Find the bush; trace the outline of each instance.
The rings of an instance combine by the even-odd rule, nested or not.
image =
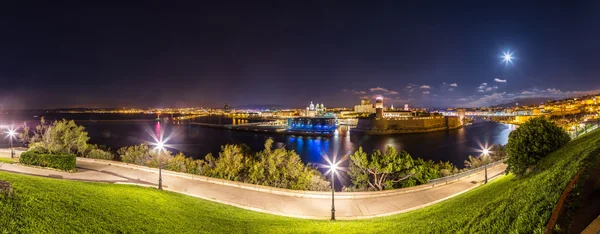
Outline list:
[[[173,157],[169,158],[164,168],[171,171],[182,172],[192,174],[200,174],[200,168],[203,162],[202,160],[193,160],[192,158],[186,157],[183,153],[179,153]]]
[[[103,149],[92,149],[85,155],[83,155],[87,158],[101,159],[108,160],[112,160],[114,159],[114,155],[111,152],[102,150]]]
[[[543,117],[539,117],[530,120],[522,125],[517,129],[510,133],[508,143],[506,147],[508,155],[507,166],[507,172],[512,172],[518,175],[524,174],[528,168],[534,165],[542,158],[561,147],[570,141],[569,135],[561,128],[549,120]]]
[[[117,152],[119,154],[122,161],[127,163],[131,163],[139,165],[147,165],[152,158],[156,153],[151,150],[146,144],[141,144],[139,145],[120,148]]]
[[[31,151],[28,151],[21,154],[20,159],[20,163],[28,165],[33,165],[38,166],[55,168],[60,170],[69,171],[74,171],[76,167],[76,156],[73,154],[42,154]]]
[[[273,140],[269,138],[265,143],[265,150],[254,153],[245,145],[228,145],[222,146],[218,159],[209,154],[202,160],[195,160],[195,166],[202,175],[224,179],[268,186],[298,190],[329,190],[329,182],[313,166],[302,163],[301,159],[294,151],[283,148],[275,149],[272,148]]]
[[[24,140],[28,141],[30,148],[34,149],[36,152],[40,152],[52,154],[70,154],[74,153],[78,155],[83,155],[88,147],[87,141],[89,140],[88,134],[83,126],[78,125],[72,120],[69,121],[64,119],[59,121],[55,121],[48,125],[43,117],[40,123],[33,132],[34,134],[31,138],[29,135],[29,127],[25,126],[23,133],[19,137]]]

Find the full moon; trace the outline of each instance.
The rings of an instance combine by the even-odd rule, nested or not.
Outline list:
[[[512,59],[515,57],[511,56],[514,54],[509,51],[505,51],[507,52],[503,52],[502,59],[503,57],[503,62],[504,62],[508,65],[510,62],[512,65]]]

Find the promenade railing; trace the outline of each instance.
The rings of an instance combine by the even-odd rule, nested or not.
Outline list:
[[[437,185],[450,183],[464,178],[472,176],[485,170],[485,165],[480,167],[479,167],[462,172],[452,175],[435,179],[431,180],[429,180],[427,184],[432,186],[433,187]],[[501,160],[490,163],[487,164],[488,170],[504,163],[506,159],[501,159]],[[488,178],[490,178],[496,175],[492,175],[488,174]]]

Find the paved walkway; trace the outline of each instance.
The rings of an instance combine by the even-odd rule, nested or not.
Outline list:
[[[251,210],[285,216],[318,219],[329,219],[331,206],[331,194],[327,192],[306,192],[277,189],[267,191],[258,186],[232,182],[221,182],[201,176],[197,176],[181,173],[167,172],[163,171],[163,185],[164,189]],[[336,192],[336,218],[341,219],[357,219],[391,215],[417,209],[452,197],[479,186],[485,177],[482,172],[471,177],[436,187],[422,186],[413,189],[381,192],[353,193]],[[150,186],[156,186],[158,179],[157,169],[128,165],[106,161],[97,161],[78,158],[77,163],[78,173],[69,173],[14,164],[0,163],[0,170],[4,171],[50,177],[73,180],[94,181],[117,183],[132,183]],[[503,165],[488,169],[489,176],[493,177],[502,174],[507,166]]]

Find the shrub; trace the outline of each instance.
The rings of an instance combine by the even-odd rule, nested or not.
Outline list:
[[[131,163],[139,165],[146,165],[151,159],[153,154],[154,154],[146,144],[142,144],[138,145],[120,148],[117,152],[119,154],[122,161],[127,163]]]
[[[113,160],[114,158],[114,154],[108,151],[105,151],[101,149],[92,149],[85,155],[84,156],[88,158],[100,159],[109,160]]]
[[[171,171],[182,172],[192,174],[200,174],[200,168],[202,164],[203,160],[193,160],[192,158],[186,157],[183,153],[179,153],[173,157],[169,158],[164,168]]]
[[[73,154],[42,154],[31,151],[28,151],[21,154],[20,159],[20,163],[28,165],[33,165],[38,166],[55,168],[60,170],[69,171],[74,171],[76,167],[76,156]]]
[[[569,135],[561,128],[549,120],[543,117],[539,117],[530,120],[522,125],[517,129],[510,133],[508,143],[506,147],[508,155],[507,166],[507,172],[512,172],[518,175],[524,174],[528,168],[534,165],[542,158],[561,147],[570,141]]]
[[[273,139],[268,139],[265,143],[265,150],[255,153],[251,152],[247,146],[243,145],[228,145],[222,146],[218,159],[209,154],[202,160],[195,160],[195,166],[200,174],[212,177],[256,184],[275,187],[299,190],[329,190],[329,183],[315,168],[310,165],[305,165],[297,154],[293,151],[282,148],[278,149],[272,149]]]
[[[26,126],[23,132],[19,137],[24,140],[27,140],[31,148],[37,152],[41,152],[53,154],[69,154],[74,153],[79,155],[83,155],[88,147],[87,141],[89,140],[88,134],[83,126],[78,125],[72,120],[69,121],[64,119],[59,121],[55,121],[49,124],[42,118],[40,123],[33,132],[34,134],[31,138],[29,135],[29,127]]]

